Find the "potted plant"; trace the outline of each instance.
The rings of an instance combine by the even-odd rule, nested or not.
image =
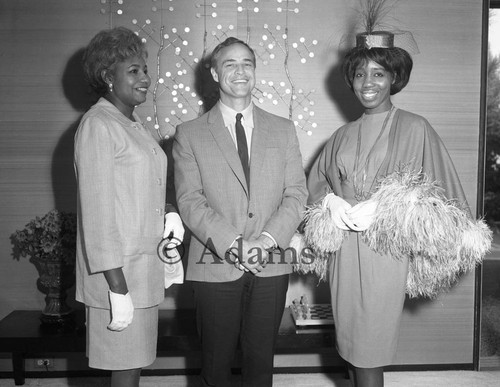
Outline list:
[[[34,217],[22,230],[18,230],[11,235],[11,241],[14,247],[14,258],[18,260],[22,257],[29,257],[31,262],[37,267],[40,277],[38,282],[43,291],[47,294],[45,307],[42,312],[41,320],[45,323],[63,323],[69,320],[72,310],[66,303],[66,290],[74,284],[75,278],[74,272],[76,257],[76,214],[69,212],[65,212],[54,209],[42,217]]]

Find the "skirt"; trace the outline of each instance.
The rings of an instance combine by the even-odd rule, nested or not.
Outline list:
[[[331,296],[335,327],[337,349],[340,356],[354,366],[364,368],[371,368],[384,366],[392,364],[395,358],[397,347],[405,297],[406,280],[408,271],[408,259],[399,260],[387,255],[378,255],[362,242],[358,233],[351,232],[336,255],[331,261],[330,276]]]
[[[87,356],[89,360],[89,367],[106,370],[124,370],[142,368],[151,364],[156,360],[156,354],[158,327],[158,305],[152,307],[135,309],[132,323],[121,332],[112,331],[106,328],[111,321],[110,310],[90,307],[86,306],[86,326]]]

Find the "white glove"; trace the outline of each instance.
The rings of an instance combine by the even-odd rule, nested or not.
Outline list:
[[[165,214],[165,224],[164,229],[163,238],[167,238],[171,234],[173,235],[170,239],[172,244],[178,245],[182,242],[184,235],[185,231],[180,217],[177,213],[173,212],[168,212],[170,213]]]
[[[164,281],[165,289],[169,288],[173,284],[182,284],[184,281],[184,272],[181,258],[176,248],[172,248],[174,249],[169,249],[168,253],[168,257],[173,263],[166,262],[164,266]]]
[[[133,318],[134,308],[130,294],[128,293],[124,295],[112,292],[113,291],[109,290],[109,296],[111,311],[111,315],[112,319],[110,323],[107,328],[113,331],[121,331],[125,329],[132,322]]]
[[[340,229],[345,230],[349,230],[354,229],[355,225],[351,221],[346,212],[348,210],[352,207],[349,203],[340,197],[332,193],[326,195],[322,202],[323,208],[328,208],[332,216],[332,220],[335,225]]]
[[[377,207],[377,202],[373,200],[367,200],[359,203],[350,209],[345,212],[352,223],[354,227],[350,227],[355,231],[363,231],[367,229],[372,223],[374,219],[376,213]]]

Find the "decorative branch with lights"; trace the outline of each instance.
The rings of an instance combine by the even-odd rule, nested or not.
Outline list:
[[[201,89],[194,90],[193,74],[197,72],[199,64],[205,62],[210,44],[207,40],[210,35],[214,46],[230,36],[234,36],[235,28],[232,24],[225,26],[218,23],[211,32],[207,22],[218,17],[218,5],[215,1],[200,0],[195,5],[195,17],[203,20],[203,49],[199,59],[187,48],[189,44],[187,36],[191,31],[191,27],[173,28],[166,32],[164,18],[168,16],[168,24],[171,25],[170,20],[176,20],[175,0],[151,0],[154,4],[150,11],[159,15],[159,28],[149,18],[140,23],[136,18],[131,20],[136,29],[136,33],[146,42],[155,45],[155,71],[152,90],[152,115],[145,118],[152,125],[161,141],[167,140],[174,134],[177,124],[202,113],[216,96],[213,90],[202,85]],[[300,37],[299,42],[289,42],[289,15],[299,13],[298,5],[300,0],[276,0],[278,4],[276,11],[286,16],[283,28],[278,24],[273,32],[268,24],[264,24],[265,32],[259,45],[261,49],[256,50],[257,59],[265,65],[276,59],[275,48],[283,55],[283,65],[285,70],[286,80],[264,80],[254,89],[254,96],[259,103],[283,104],[287,106],[289,118],[293,120],[297,128],[310,135],[317,125],[313,120],[314,115],[312,95],[315,90],[307,91],[297,87],[290,71],[290,64],[298,56],[300,64],[315,57],[313,50],[319,41],[313,40],[308,43],[305,37]],[[251,36],[251,14],[261,12],[258,0],[236,0],[237,12],[246,12],[246,40],[248,44]],[[114,16],[123,16],[126,8],[123,0],[101,0],[101,14],[108,16],[110,29],[115,22]],[[162,122],[160,117],[162,110],[158,109],[162,95],[170,95],[172,105]],[[168,63],[162,62],[168,57]],[[167,1],[169,6],[163,6]]]
[[[289,14],[293,13],[298,15],[299,11],[298,7],[292,8],[291,3],[299,4],[299,0],[276,0],[280,5],[277,9],[277,13],[285,13],[285,18],[284,33],[279,36],[283,28],[279,25],[275,26],[276,33],[270,28],[268,24],[264,24],[264,29],[267,33],[262,35],[262,41],[258,44],[264,51],[258,54],[264,65],[268,65],[272,60],[277,59],[273,49],[278,48],[284,56],[283,62],[285,71],[289,86],[288,88],[284,88],[284,82],[279,82],[280,90],[274,87],[275,82],[266,82],[278,96],[281,101],[285,102],[285,95],[289,96],[286,103],[288,106],[289,119],[294,120],[296,127],[305,132],[311,137],[313,131],[309,128],[316,128],[317,124],[311,121],[314,116],[314,111],[310,110],[314,103],[310,97],[314,90],[306,93],[301,89],[297,89],[289,67],[289,63],[292,54],[298,55],[302,64],[306,63],[308,58],[314,58],[314,53],[311,48],[317,45],[318,41],[314,40],[308,45],[304,37],[300,37],[299,42],[290,44],[289,35]],[[269,97],[269,93],[258,90],[263,96],[273,100],[273,104],[276,104],[276,99]],[[294,112],[298,108],[303,108],[303,113],[297,114],[296,119],[293,118]],[[265,99],[260,98],[261,104]]]

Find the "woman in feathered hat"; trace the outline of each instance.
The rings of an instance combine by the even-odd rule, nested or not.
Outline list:
[[[345,80],[364,108],[364,113],[360,118],[341,127],[331,137],[315,162],[308,177],[309,203],[321,203],[330,212],[332,224],[344,234],[340,249],[327,262],[338,353],[348,362],[351,379],[356,387],[383,386],[383,367],[392,363],[395,355],[407,283],[409,259],[374,252],[363,239],[361,234],[371,225],[377,212],[377,202],[372,195],[380,179],[391,174],[402,166],[416,173],[423,173],[430,179],[440,183],[446,197],[467,206],[465,197],[453,164],[441,139],[425,118],[395,107],[390,97],[401,91],[408,83],[413,64],[411,56],[406,50],[395,46],[393,32],[369,32],[356,35],[356,46],[345,55],[342,69]]]

